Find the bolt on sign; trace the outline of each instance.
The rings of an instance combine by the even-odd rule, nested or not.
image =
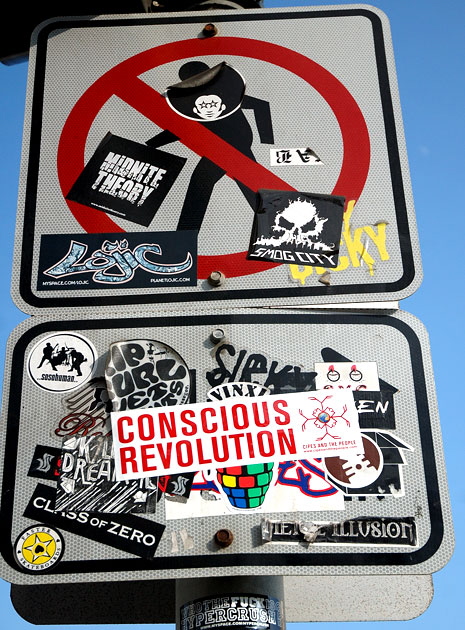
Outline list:
[[[428,575],[445,565],[453,550],[453,536],[428,340],[421,322],[403,311],[393,315],[315,314],[289,309],[225,309],[213,314],[207,309],[101,319],[100,314],[77,319],[32,317],[20,324],[10,337],[7,353],[2,450],[1,577],[17,584],[53,584],[96,581],[173,579],[225,575],[231,565],[243,575],[284,575],[294,566],[299,576]],[[230,533],[227,551],[219,542],[226,528]]]
[[[371,6],[352,6],[183,13],[51,19],[36,29],[30,55],[27,110],[15,252],[14,300],[26,312],[72,307],[227,304],[231,306],[388,301],[408,297],[421,282],[421,266],[389,27],[386,15]],[[201,35],[206,22],[213,22],[218,32],[212,38]]]

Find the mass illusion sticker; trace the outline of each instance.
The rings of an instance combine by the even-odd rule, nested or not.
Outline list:
[[[248,259],[260,259],[302,265],[315,265],[323,267],[334,268],[338,265],[338,260],[345,199],[340,197],[307,193],[295,191],[260,190],[258,210],[255,214],[248,255]]]
[[[49,569],[61,559],[64,551],[64,544],[62,536],[58,531],[45,525],[36,525],[25,530],[19,535],[15,543],[15,556],[18,563],[25,569],[32,571],[44,571]]]
[[[89,340],[76,333],[59,333],[45,338],[35,345],[28,358],[28,369],[31,379],[41,388],[49,391],[64,392],[76,389],[86,382],[91,375],[96,357],[95,349]]]

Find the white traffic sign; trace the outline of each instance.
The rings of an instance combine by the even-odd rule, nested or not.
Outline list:
[[[428,340],[422,324],[405,312],[388,315],[316,314],[277,309],[239,309],[235,312],[160,313],[137,317],[70,319],[28,318],[12,334],[7,351],[2,451],[1,577],[18,584],[44,584],[94,581],[171,579],[227,575],[233,566],[236,574],[302,575],[425,575],[441,568],[452,554],[453,536]],[[116,405],[124,428],[120,437],[124,444],[137,429],[146,462],[159,465],[151,477],[118,481],[109,414]],[[316,445],[332,450],[289,459],[288,451],[269,457],[273,444],[272,425],[284,421],[283,444],[292,445],[284,402],[296,393],[303,400],[291,418]],[[341,389],[354,397],[363,449],[348,450],[347,422],[356,423],[338,402]],[[172,435],[155,457],[148,406],[158,408],[156,435]],[[161,464],[176,456],[186,470],[167,476]],[[214,542],[218,531],[230,529],[234,539],[226,551]],[[199,472],[189,467],[193,429],[197,451],[203,459]],[[256,460],[228,462],[231,446],[247,458],[255,448]],[[233,425],[227,439],[215,438],[216,425]],[[214,462],[206,468],[207,444],[216,439]],[[175,417],[186,394],[191,414]],[[198,424],[191,411],[209,400]],[[252,424],[260,437],[250,437]],[[278,399],[274,406],[261,403]]]
[[[381,11],[362,5],[295,9],[100,17],[91,19],[62,18],[46,22],[37,30],[31,52],[21,190],[19,202],[13,293],[16,303],[28,313],[51,308],[121,305],[133,306],[218,303],[239,306],[397,300],[414,293],[421,280],[421,266],[388,21]],[[214,22],[218,32],[213,38],[201,35],[205,22]]]

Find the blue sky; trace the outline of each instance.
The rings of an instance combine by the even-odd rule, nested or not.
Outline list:
[[[464,369],[462,363],[465,352],[463,329],[464,296],[463,239],[465,224],[462,195],[464,184],[464,113],[465,3],[461,0],[452,0],[443,4],[433,0],[374,0],[370,4],[383,10],[390,19],[407,146],[425,278],[417,293],[402,302],[401,307],[421,320],[429,332],[455,528],[456,546],[454,555],[446,567],[434,575],[435,596],[428,610],[417,619],[403,623],[406,628],[433,629],[446,623],[449,630],[463,629],[463,589],[465,498],[461,468],[465,446],[464,413]],[[3,358],[7,336],[26,316],[13,305],[10,296],[11,269],[27,68],[27,62],[9,66],[0,64],[0,178],[2,194],[2,233],[0,289],[0,345]],[[4,626],[14,630],[29,626],[14,610],[9,599],[9,583],[0,580],[0,603]],[[266,0],[266,7],[323,5],[331,3]],[[401,622],[367,622],[364,626],[387,629],[399,628]],[[337,627],[335,623],[315,623],[315,630]],[[292,630],[303,630],[304,624],[290,624]],[[96,626],[103,630],[108,626]]]

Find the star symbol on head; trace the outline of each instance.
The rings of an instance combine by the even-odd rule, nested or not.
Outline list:
[[[219,101],[211,100],[210,102],[206,101],[204,101],[201,103],[199,103],[199,107],[201,108],[205,108],[210,107],[217,106],[218,102]]]

